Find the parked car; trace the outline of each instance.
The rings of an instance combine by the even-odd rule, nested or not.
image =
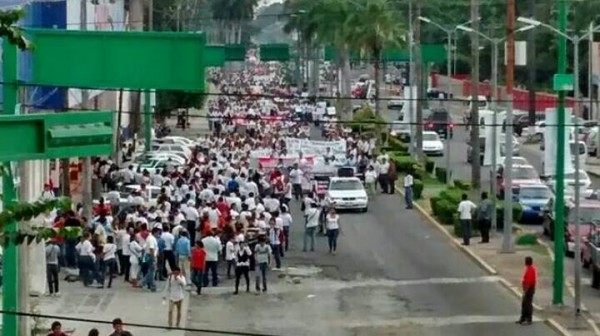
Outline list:
[[[543,209],[554,196],[553,192],[551,191],[549,187],[543,184],[532,184],[530,185],[526,184],[521,186],[518,190],[518,194],[516,194],[516,198],[521,206],[522,208],[522,213],[521,222],[525,223],[534,222],[541,222],[544,218],[544,213]]]
[[[369,200],[365,189],[362,183],[358,177],[331,177],[329,185],[326,195],[326,199],[328,203],[333,205],[337,209],[357,209],[367,213]]]
[[[392,99],[388,101],[387,106],[388,109],[391,110],[398,110],[398,111],[402,110],[402,109],[404,105],[404,99],[400,97],[392,97]]]
[[[525,113],[518,115],[517,116],[513,115],[513,129],[514,133],[521,137],[522,133],[522,132],[524,128],[529,127],[529,113],[525,112]],[[547,114],[539,112],[536,112],[534,116],[534,120],[535,122],[544,121]]]
[[[518,194],[518,190],[521,186],[526,185],[538,185],[543,183],[534,167],[530,165],[517,165],[513,164],[511,168],[512,176],[512,189],[514,194]],[[505,171],[504,166],[497,170],[496,180],[497,184],[497,188],[499,195],[503,197],[505,192]]]
[[[481,164],[483,165],[484,161],[485,143],[485,138],[480,136],[479,141],[480,155],[479,159]],[[472,155],[473,151],[473,147],[471,143],[467,142],[468,145],[467,150],[467,162],[471,164],[473,159]]]
[[[448,111],[444,108],[433,108],[424,120],[425,128],[426,131],[432,131],[436,132],[445,139],[453,138],[453,132],[454,124],[450,115]]]
[[[587,245],[587,240],[590,236],[594,224],[600,223],[600,201],[596,200],[583,200],[579,202],[579,210],[578,214],[579,222],[579,233],[582,238],[582,245]],[[564,238],[566,247],[565,252],[567,256],[574,256],[574,238],[577,232],[575,224],[576,219],[574,209],[575,203],[571,201],[565,202],[567,213],[565,217],[565,222],[561,224],[566,225]],[[551,199],[548,205],[545,209],[545,216],[543,224],[543,233],[549,236],[551,240],[554,240],[554,231],[556,226],[554,209],[553,204],[553,199]]]
[[[397,138],[402,142],[405,143],[410,143],[411,139],[411,134],[410,125],[407,124],[399,121],[395,121],[391,124],[390,129],[390,136]]]
[[[586,198],[590,196],[593,192],[590,188],[592,183],[589,176],[585,170],[578,170],[579,180],[579,191],[581,196]],[[564,180],[565,190],[565,194],[570,195],[574,195],[574,191],[577,185],[575,179],[576,181],[576,172],[565,174]],[[556,193],[556,176],[548,176],[550,177],[545,177],[547,185]]]

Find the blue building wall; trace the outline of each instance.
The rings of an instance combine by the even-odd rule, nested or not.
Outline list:
[[[66,29],[66,16],[67,18],[66,0],[60,1],[48,1],[32,2],[24,6],[26,15],[21,24],[23,27],[57,29]],[[51,87],[30,87],[28,90],[27,105],[37,109],[56,110],[64,108],[67,91],[66,89]],[[19,78],[26,82],[31,81],[32,76],[31,67],[34,58],[30,52],[20,52],[19,59]]]

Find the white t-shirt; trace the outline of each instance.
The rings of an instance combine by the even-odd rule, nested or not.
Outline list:
[[[173,234],[169,232],[163,232],[161,236],[162,240],[164,241],[165,245],[164,249],[167,251],[173,251],[173,247],[175,242],[175,238]]]
[[[368,183],[372,183],[376,181],[377,177],[377,172],[374,170],[367,170],[365,173],[365,182]]]
[[[302,182],[303,173],[302,170],[298,169],[293,169],[290,173],[289,175],[293,184],[301,184]]]
[[[225,249],[225,258],[227,261],[232,260],[235,258],[235,246],[233,242],[232,241],[228,241],[226,244]]]
[[[472,219],[472,211],[476,209],[476,205],[472,202],[468,200],[464,200],[459,203],[458,208],[459,215],[459,219],[464,220],[468,220]]]
[[[153,253],[156,258],[158,251],[158,243],[156,238],[151,234],[146,238],[146,239],[144,246],[144,252],[146,253],[150,253],[152,249],[153,251]]]
[[[328,214],[326,217],[326,226],[327,230],[332,230],[339,229],[339,215],[335,214],[334,215]]]
[[[319,218],[319,209],[311,207],[305,211],[305,213],[307,220],[306,226],[307,228],[316,227],[318,226]]]
[[[103,256],[104,261],[110,260],[111,259],[115,259],[115,254],[117,250],[116,244],[106,243],[103,248],[103,250],[104,258]]]
[[[404,187],[412,187],[414,182],[413,179],[412,175],[406,175],[404,178]]]
[[[293,223],[293,219],[290,213],[282,213],[279,218],[281,219],[283,228],[284,227],[288,227]]]

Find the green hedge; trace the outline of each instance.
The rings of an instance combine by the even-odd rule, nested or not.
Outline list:
[[[520,204],[518,203],[513,203],[513,212],[512,210],[513,222],[516,222],[515,223],[520,221],[522,216],[522,208]],[[504,225],[504,206],[502,205],[498,205],[497,208],[497,226],[499,229],[503,229]]]
[[[471,184],[471,183],[456,179],[455,181],[454,179],[454,186],[461,190],[465,191],[469,191],[472,189]]]
[[[419,179],[415,179],[413,185],[413,195],[414,199],[421,199],[424,187],[424,183]]]
[[[425,163],[425,170],[428,174],[432,174],[434,173],[435,163],[433,160],[429,159],[427,159]]]
[[[390,138],[389,140],[388,138],[388,144],[392,151],[396,151],[404,153],[408,153],[409,151],[409,149],[407,145],[403,143],[399,140],[394,138]]]
[[[442,167],[436,167],[434,171],[435,175],[437,180],[443,183],[447,183],[446,176],[446,169]]]
[[[389,159],[393,160],[396,165],[396,169],[398,173],[406,174],[410,173],[413,177],[415,179],[423,180],[426,174],[424,168],[415,160],[408,156],[392,155]]]

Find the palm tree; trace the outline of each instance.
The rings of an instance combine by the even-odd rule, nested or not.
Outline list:
[[[391,0],[364,0],[364,3],[348,2],[352,7],[346,25],[353,28],[352,34],[348,41],[350,46],[356,48],[361,51],[361,54],[369,56],[374,62],[376,100],[375,111],[378,115],[380,111],[380,75],[381,61],[384,48],[400,46],[404,42],[399,38],[406,35],[406,30],[399,20],[400,16]]]

